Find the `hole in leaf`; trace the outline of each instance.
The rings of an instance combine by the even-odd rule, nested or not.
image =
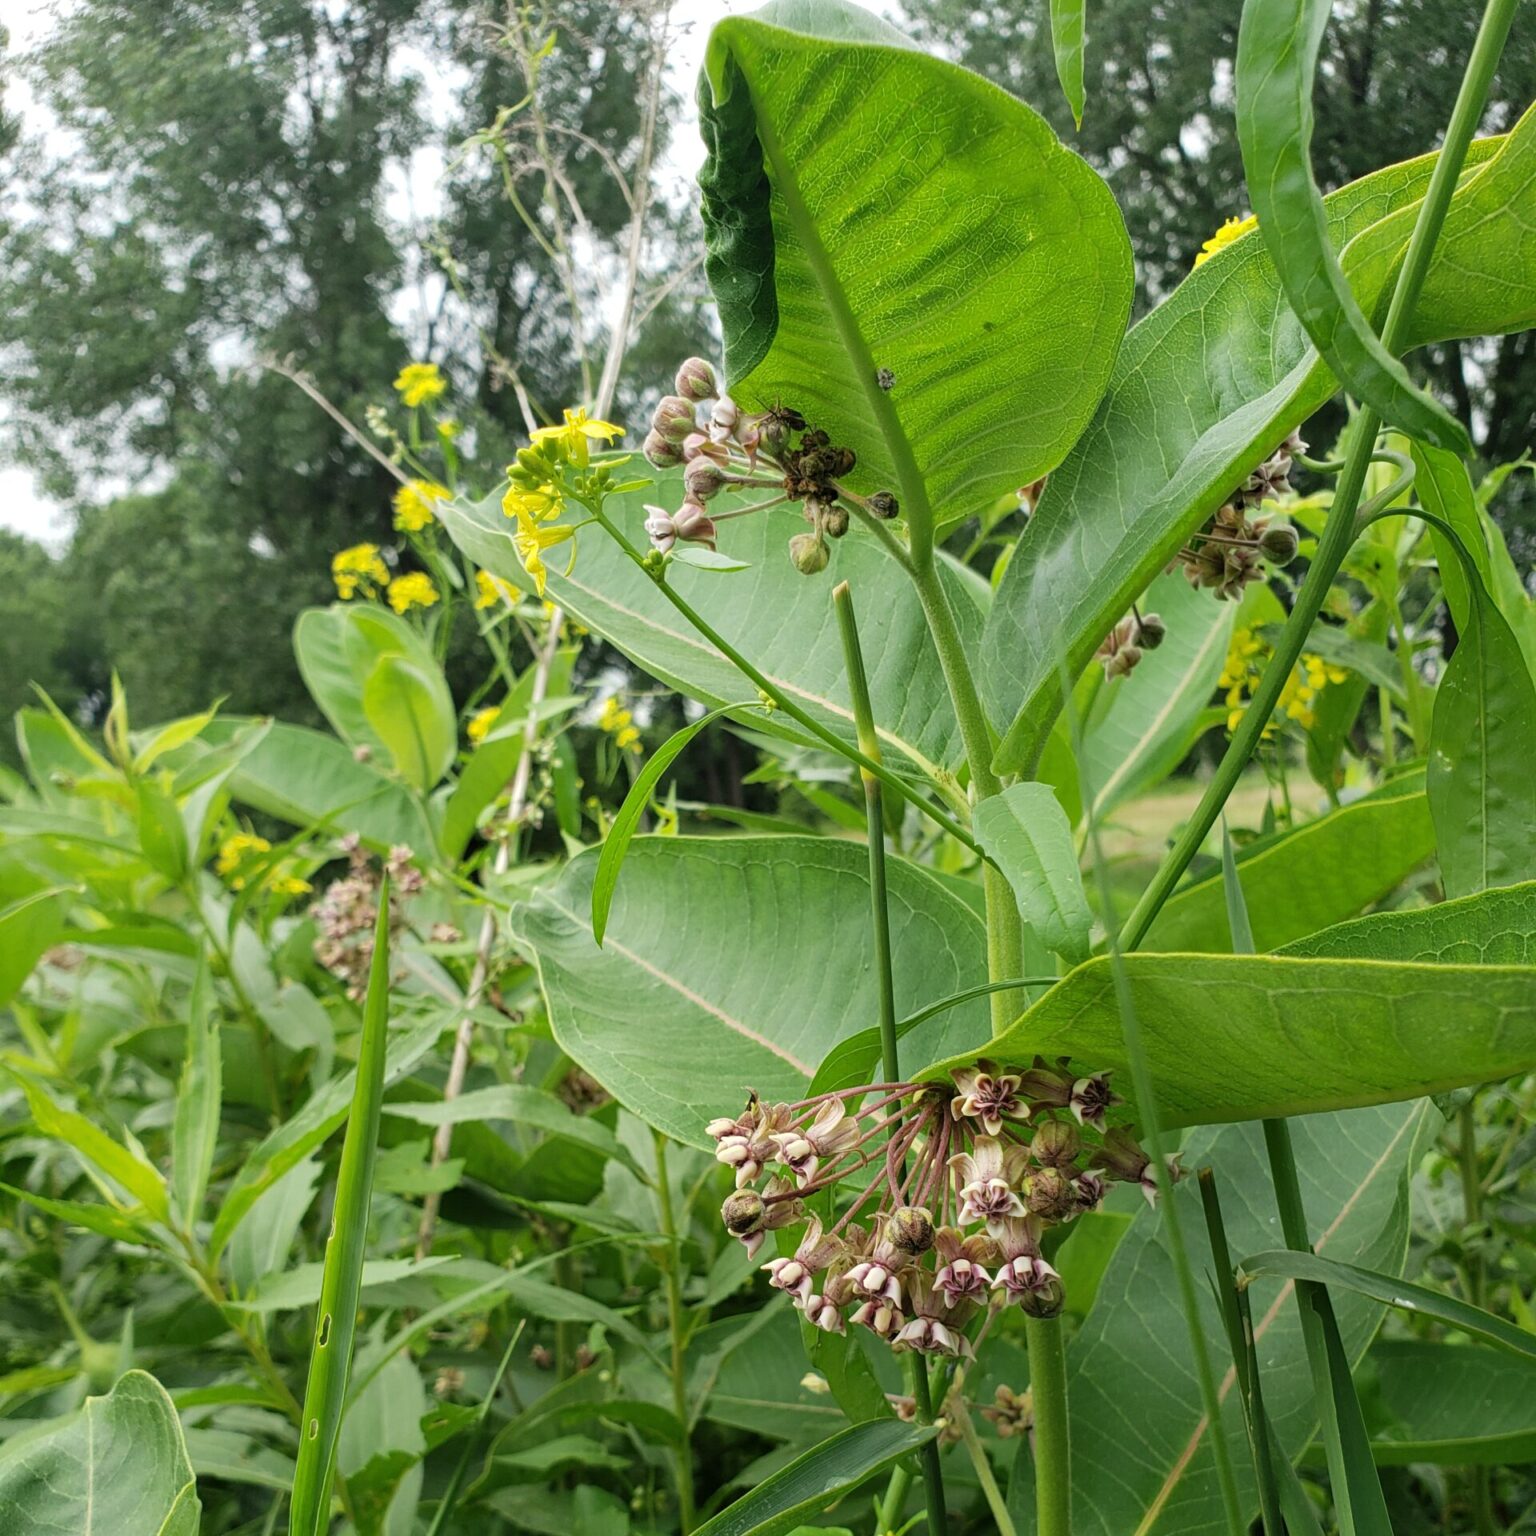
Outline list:
[[[318,1419],[312,1419],[309,1424],[308,1435],[309,1439],[314,1440],[318,1437]]]
[[[317,1347],[323,1349],[327,1346],[331,1324],[331,1314],[326,1314],[322,1317],[317,1340]]]

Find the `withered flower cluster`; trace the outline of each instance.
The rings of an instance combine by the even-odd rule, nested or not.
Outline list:
[[[1247,585],[1262,578],[1262,561],[1283,565],[1295,557],[1298,540],[1289,524],[1273,524],[1269,518],[1249,518],[1249,513],[1289,492],[1289,474],[1295,454],[1303,452],[1307,446],[1294,429],[1271,455],[1252,471],[1177,557],[1193,587],[1214,589],[1219,600],[1240,599]]]
[[[855,453],[808,424],[801,412],[782,404],[760,413],[746,413],[720,389],[710,363],[692,357],[678,369],[673,393],[660,400],[643,447],[646,457],[658,469],[684,464],[684,501],[676,511],[648,504],[645,527],[654,549],[666,555],[680,539],[714,548],[720,522],[791,502],[800,503],[811,531],[794,535],[789,544],[791,561],[804,575],[823,571],[830,560],[827,540],[841,538],[850,527],[851,507],[885,520],[897,515],[896,497],[886,490],[865,498],[842,483],[856,465]],[[766,490],[776,494],[748,505],[724,505],[718,498]]]
[[[735,1169],[737,1189],[722,1206],[723,1223],[755,1257],[769,1232],[807,1222],[794,1252],[765,1262],[771,1286],[786,1292],[813,1326],[842,1334],[849,1322],[869,1328],[896,1348],[952,1357],[973,1352],[968,1330],[985,1306],[1017,1305],[1034,1317],[1054,1317],[1064,1303],[1061,1278],[1041,1253],[1045,1232],[1099,1206],[1110,1180],[1136,1182],[1152,1199],[1156,1188],[1148,1157],[1128,1128],[1106,1126],[1106,1112],[1119,1102],[1105,1074],[1079,1075],[1065,1057],[1051,1065],[1038,1056],[1029,1070],[1004,1070],[988,1060],[954,1074],[954,1084],[877,1083],[792,1103],[765,1103],[753,1094],[741,1115],[710,1122],[717,1160]],[[833,1216],[807,1215],[806,1198],[831,1189]]]
[[[313,947],[318,962],[345,982],[349,998],[360,1002],[365,995],[373,950],[373,935],[382,880],[356,833],[342,839],[339,849],[349,857],[348,873],[331,883],[309,910],[319,929]],[[414,852],[407,845],[393,847],[383,865],[391,881],[391,930],[402,927],[404,917],[398,900],[422,889],[423,877],[413,864]]]

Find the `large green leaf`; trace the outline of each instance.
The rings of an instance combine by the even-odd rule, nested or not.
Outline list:
[[[368,674],[362,693],[364,711],[371,725],[388,750],[396,774],[421,793],[436,785],[453,759],[456,748],[456,716],[440,671],[433,662],[431,671],[404,655],[381,655]]]
[[[197,1536],[201,1508],[177,1412],[163,1387],[143,1371],[129,1371],[105,1396],[89,1398],[79,1411],[10,1440],[0,1451],[0,1511],[6,1536]]]
[[[1264,955],[1216,956],[1133,954],[1124,958],[1160,1111],[1170,1125],[1278,1117],[1412,1098],[1507,1077],[1536,1067],[1536,968],[1424,964]],[[1115,1069],[1123,1092],[1128,1074],[1115,989],[1107,959],[1101,957],[1077,968],[986,1049],[989,1056],[1026,1066],[1035,1055],[1069,1056],[1085,1070]],[[957,1060],[933,1068],[924,1076],[943,1075]]]
[[[1129,312],[1134,274],[1124,224],[1106,184],[1030,108],[967,70],[921,53],[901,34],[845,0],[776,0],[755,13],[722,21],[712,32],[699,89],[700,124],[710,155],[701,174],[708,271],[720,311],[731,389],[746,405],[790,404],[858,453],[857,485],[897,489],[919,548],[935,527],[972,514],[1057,465],[1088,421],[1106,382]]]
[[[511,916],[512,929],[537,960],[557,1044],[630,1109],[675,1139],[703,1147],[707,1120],[737,1110],[750,1088],[771,1099],[800,1097],[833,1043],[876,1022],[878,1014],[870,945],[866,858],[857,844],[818,838],[745,837],[741,838],[639,838],[631,844],[600,950],[591,935],[591,892],[598,861],[595,850],[582,855]],[[924,872],[898,859],[888,866],[896,1010],[906,1015],[985,975],[983,926],[972,911]],[[913,1062],[987,1038],[986,1006],[975,999],[918,1027],[906,1048]]]
[[[1103,685],[1084,731],[1081,776],[1099,818],[1170,773],[1193,745],[1224,664],[1236,610],[1234,604],[1210,602],[1209,594],[1192,588],[1180,571],[1161,575],[1146,592],[1141,611],[1157,613],[1167,624],[1167,635],[1159,648],[1145,652],[1132,674]]]
[[[1225,1536],[1227,1529],[1167,1241],[1167,1224],[1154,1212],[1143,1209],[1115,1250],[1086,1323],[1070,1347],[1068,1397],[1074,1455],[1074,1536]],[[1407,1189],[1427,1111],[1415,1103],[1292,1121],[1306,1209],[1320,1253],[1392,1272],[1403,1267],[1409,1231]],[[1252,1293],[1252,1308],[1266,1409],[1282,1447],[1298,1455],[1316,1430],[1316,1415],[1298,1315],[1288,1285],[1260,1281]],[[1274,1239],[1275,1205],[1260,1127],[1252,1125],[1198,1133],[1183,1148],[1186,1167],[1215,1166],[1226,1225],[1234,1245]],[[1357,1359],[1375,1331],[1382,1308],[1361,1297],[1340,1293],[1335,1306],[1347,1351]],[[1244,1431],[1231,1368],[1218,1383],[1229,1445],[1243,1444]],[[1202,1289],[1201,1314],[1213,1360],[1229,1358],[1228,1343],[1211,1292]],[[1016,1473],[1009,1500],[1022,1531],[1031,1529],[1027,1475]],[[1188,1231],[1201,1224],[1199,1197],[1191,1179],[1176,1190]],[[1234,1464],[1246,1510],[1257,1511],[1250,1464],[1241,1456]]]
[[[794,511],[777,511],[727,522],[720,528],[720,548],[750,563],[750,570],[723,574],[674,567],[667,578],[717,631],[810,714],[854,744],[853,716],[831,600],[832,581],[800,575],[788,561],[787,540],[804,523]],[[874,714],[886,754],[899,769],[902,759],[924,771],[959,761],[962,748],[939,662],[911,582],[879,545],[856,530],[834,547],[830,576],[849,581],[859,602]],[[650,674],[712,707],[739,702],[751,692],[740,673],[681,617],[645,574],[599,529],[582,531],[570,577],[551,564],[547,593],[586,627],[601,634]],[[529,584],[512,544],[514,528],[495,495],[479,503],[440,503],[440,518],[455,543],[481,567],[524,588]],[[946,560],[941,567],[968,651],[978,646],[987,590],[985,584]],[[610,498],[607,511],[641,544],[645,502],[681,503],[680,474],[661,474],[653,486]],[[796,729],[780,719],[768,729]]]
[[[1058,708],[1061,657],[1075,675],[1136,596],[1251,469],[1334,391],[1336,384],[1287,304],[1262,241],[1250,233],[1196,269],[1171,298],[1130,331],[1096,418],[1048,486],[1000,584],[984,643],[983,687],[994,721],[1013,722],[998,756],[999,767],[1013,769],[1035,761]],[[1507,138],[1475,141],[1417,310],[1411,346],[1440,338],[1521,330],[1536,321],[1536,114],[1528,113]],[[1379,171],[1325,199],[1331,236],[1363,307],[1371,309],[1390,277],[1434,164],[1431,156]]]
[[[1319,53],[1333,0],[1245,0],[1236,59],[1236,119],[1248,189],[1263,236],[1291,304],[1317,348],[1347,391],[1404,431],[1448,451],[1471,452],[1466,429],[1412,382],[1400,362],[1381,343],[1353,293],[1329,239],[1328,216],[1312,175],[1310,152],[1313,127],[1312,92]]]
[[[1521,885],[1490,890],[1428,908],[1373,914],[1338,925],[1288,945],[1282,953],[1318,957],[1341,957],[1392,961],[1519,966],[1536,964],[1536,881]]]
[[[63,936],[68,906],[67,898],[59,889],[51,887],[33,891],[0,907],[0,1007],[5,1006],[20,988],[42,954]]]
[[[1270,950],[1352,916],[1390,892],[1434,851],[1434,833],[1421,780],[1412,779],[1257,843],[1243,851],[1237,865],[1258,951]],[[1219,872],[1180,891],[1164,907],[1149,933],[1146,948],[1165,951],[1225,952],[1229,948],[1222,878]]]

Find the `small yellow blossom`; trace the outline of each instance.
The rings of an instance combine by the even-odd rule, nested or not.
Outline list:
[[[1256,217],[1250,216],[1246,218],[1228,218],[1214,234],[1203,243],[1201,251],[1194,259],[1194,266],[1198,267],[1239,238],[1257,227]]]
[[[255,834],[238,833],[225,838],[219,848],[215,866],[217,874],[228,881],[231,887],[237,891],[246,886],[246,876],[236,872],[244,865],[257,856],[271,851],[271,843],[266,839]]]
[[[640,731],[634,726],[632,713],[620,705],[616,696],[611,695],[604,701],[597,723],[600,729],[613,738],[615,746],[620,750],[640,751]]]
[[[477,610],[483,610],[495,606],[504,600],[510,602],[514,600],[514,594],[507,584],[483,570],[476,573],[476,596],[474,605]]]
[[[517,516],[517,531],[513,536],[514,547],[524,569],[533,580],[539,598],[544,598],[547,582],[547,570],[543,557],[543,551],[573,537],[575,530],[569,526],[541,527],[527,513],[519,512]]]
[[[504,514],[510,517],[527,517],[535,521],[547,521],[559,515],[563,508],[563,498],[554,486],[546,484],[536,489],[530,490],[512,483],[505,494],[502,504]]]
[[[446,418],[437,422],[436,429],[440,438],[448,441],[452,441],[462,434],[463,428],[462,423],[455,419]]]
[[[380,556],[379,546],[372,543],[361,543],[338,552],[332,559],[331,571],[339,597],[344,600],[353,599],[360,591],[369,596],[373,588],[385,586],[389,580],[389,572]]]
[[[1349,672],[1312,653],[1304,653],[1286,681],[1275,709],[1275,714],[1263,729],[1265,737],[1273,737],[1281,717],[1308,729],[1316,722],[1315,702],[1324,686],[1345,682]],[[1228,710],[1227,727],[1229,734],[1236,731],[1272,653],[1272,649],[1249,629],[1239,629],[1233,635],[1226,662],[1219,680]]]
[[[312,891],[311,883],[295,875],[284,875],[268,881],[269,888],[279,895],[301,895]]]
[[[466,727],[466,734],[470,742],[477,746],[484,741],[491,727],[501,712],[501,706],[488,706],[477,711],[468,721]]]
[[[451,493],[442,485],[422,480],[413,480],[399,487],[393,498],[395,528],[408,532],[419,532],[435,520],[434,504],[449,498]]]
[[[591,440],[600,440],[607,443],[624,433],[621,427],[599,419],[590,418],[583,407],[574,411],[568,409],[564,411],[564,422],[560,426],[535,429],[530,438],[536,444],[553,442],[563,457],[578,467],[588,466]]]
[[[429,608],[439,602],[439,595],[429,576],[421,572],[412,572],[394,579],[388,586],[388,598],[391,608],[398,614],[403,615],[413,607]]]
[[[405,366],[394,381],[394,387],[400,395],[404,406],[413,409],[438,398],[445,392],[447,386],[437,365],[430,363],[412,363]]]

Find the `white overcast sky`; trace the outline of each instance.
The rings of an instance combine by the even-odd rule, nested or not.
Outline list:
[[[3,409],[0,405],[0,526],[16,529],[57,549],[62,546],[68,532],[68,519],[61,509],[41,496],[29,470],[3,462]],[[759,0],[674,0],[673,16],[680,33],[674,52],[673,68],[676,85],[686,102],[691,102],[694,79],[711,25],[723,17],[752,10]],[[44,37],[53,25],[54,12],[70,0],[0,0],[0,24],[9,32],[11,51],[23,51]],[[424,165],[419,159],[391,192],[388,203],[392,214],[412,224],[431,212],[436,167],[430,159]],[[702,144],[685,122],[673,138],[668,174],[691,177],[702,158]],[[11,76],[6,101],[11,110],[21,112],[33,132],[37,126],[37,107],[23,83]],[[895,8],[890,0],[864,0],[872,8],[888,14]]]

